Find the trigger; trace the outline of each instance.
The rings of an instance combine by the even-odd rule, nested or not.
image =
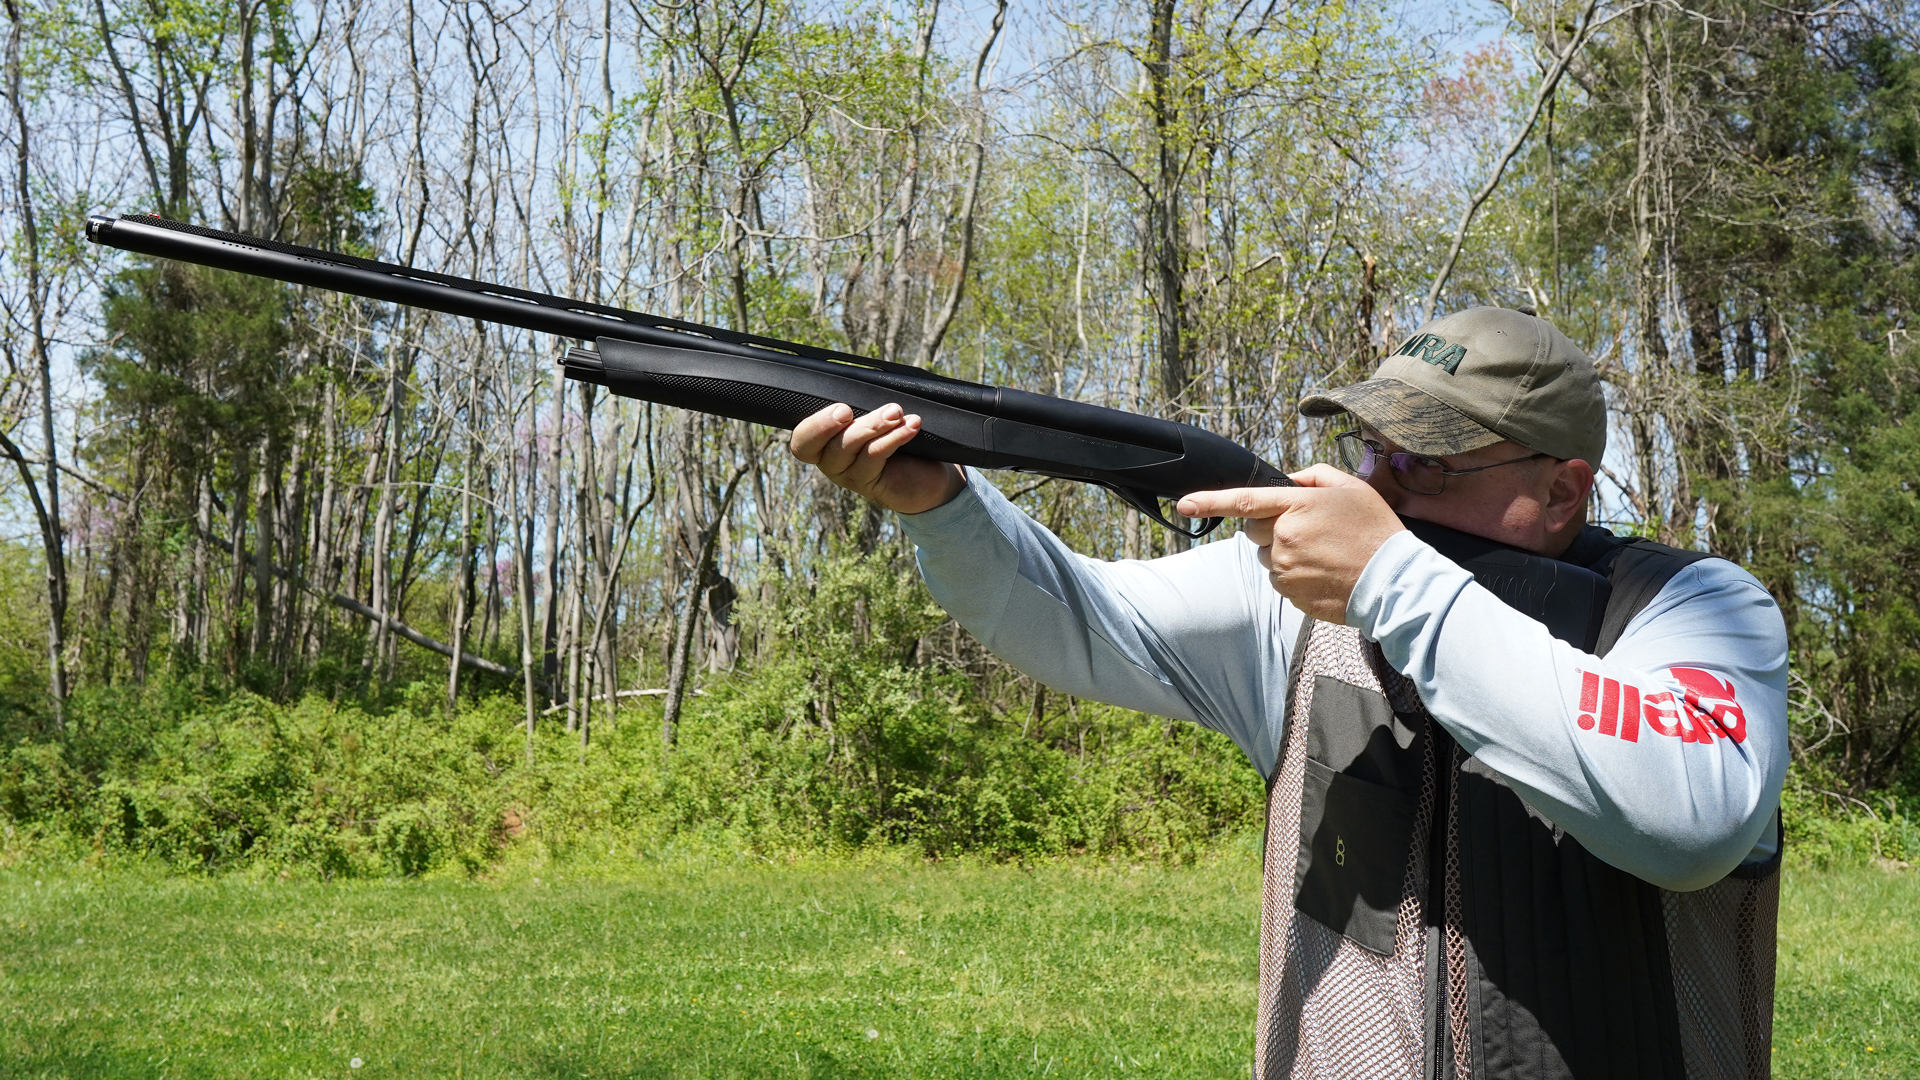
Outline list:
[[[1151,493],[1135,488],[1117,486],[1110,489],[1124,501],[1146,516],[1173,532],[1192,539],[1198,539],[1206,536],[1216,529],[1224,519],[1219,517],[1207,518],[1197,531],[1182,528],[1169,520],[1164,514],[1158,498]]]

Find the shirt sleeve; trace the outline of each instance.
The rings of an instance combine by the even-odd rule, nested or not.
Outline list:
[[[1119,706],[1198,723],[1232,737],[1264,777],[1273,767],[1284,715],[1289,654],[1303,617],[1272,590],[1253,544],[1241,535],[1152,561],[1109,562],[1082,557],[1012,504],[973,469],[963,492],[938,509],[899,518],[916,547],[919,564],[932,596],[995,655],[1055,690]]]
[[[1605,659],[1554,639],[1542,624],[1505,605],[1464,570],[1408,532],[1391,537],[1370,560],[1350,600],[1346,621],[1380,644],[1388,661],[1415,683],[1421,700],[1466,750],[1507,780],[1528,802],[1606,862],[1667,889],[1704,888],[1744,862],[1765,859],[1775,851],[1774,818],[1787,765],[1786,711],[1787,643],[1782,614],[1759,582],[1730,562],[1706,559],[1681,570],[1633,620]]]

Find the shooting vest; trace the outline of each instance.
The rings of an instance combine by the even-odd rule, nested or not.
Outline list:
[[[1268,787],[1254,1080],[1286,1077],[1559,1080],[1563,1078],[1764,1078],[1770,1074],[1779,856],[1692,893],[1667,891],[1604,863],[1534,809],[1435,723],[1409,683],[1353,628],[1308,620],[1293,656],[1288,725]],[[1562,560],[1544,559],[1411,520],[1408,525],[1513,606],[1546,623],[1556,636],[1602,656],[1675,573],[1704,556],[1588,527]]]

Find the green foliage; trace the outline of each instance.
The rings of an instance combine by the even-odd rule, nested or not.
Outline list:
[[[1217,838],[1257,824],[1261,782],[1235,747],[1222,736],[1086,702],[1035,721],[997,716],[965,674],[915,660],[940,617],[912,571],[890,567],[881,559],[831,559],[811,585],[790,580],[744,610],[742,623],[767,643],[767,653],[751,676],[720,684],[693,704],[674,753],[662,751],[653,726],[632,720],[596,745],[586,765],[548,769],[536,781],[533,822],[563,836],[611,828],[648,838],[695,834],[766,851],[903,845],[935,857],[976,851],[1018,860],[1071,851],[1136,852],[1186,857]]]
[[[68,762],[59,745],[23,742],[10,750],[4,759],[0,759],[0,810],[10,823],[31,827],[58,822],[87,802],[86,781]]]
[[[275,866],[325,878],[476,871],[494,861],[508,840],[525,832],[557,852],[610,833],[647,848],[689,839],[768,853],[898,847],[941,858],[969,853],[1024,860],[1077,851],[1190,858],[1220,838],[1257,826],[1262,784],[1235,746],[1213,733],[1084,702],[1021,724],[997,715],[967,675],[916,659],[941,617],[914,574],[877,558],[838,557],[810,584],[790,583],[745,610],[744,623],[772,645],[754,673],[719,682],[691,703],[675,750],[660,745],[657,705],[630,707],[584,751],[550,719],[540,725],[530,768],[518,698],[496,693],[448,717],[438,686],[418,682],[384,712],[310,696],[286,706],[245,691],[217,694],[180,681],[86,691],[74,699],[65,743],[21,742],[0,762],[0,812],[30,841],[150,858],[183,871]]]
[[[439,864],[478,868],[494,854],[503,797],[486,765],[502,733],[492,713],[467,714],[449,721],[404,710],[380,717],[313,698],[282,707],[248,693],[189,711],[156,736],[145,758],[107,773],[87,805],[73,816],[72,826],[91,830],[101,847],[144,854],[180,868],[215,870],[256,863],[301,867],[327,877],[340,873],[417,875]]]
[[[1874,796],[1872,805],[1834,790],[1840,784],[1828,774],[1798,766],[1791,771],[1782,794],[1782,809],[1786,826],[1787,857],[1793,865],[1820,869],[1920,863],[1920,819],[1903,809],[1899,797],[1884,792]]]
[[[1873,22],[1823,24],[1748,0],[1710,4],[1712,26],[1647,10],[1612,24],[1589,49],[1590,75],[1561,89],[1552,153],[1537,139],[1528,176],[1516,180],[1511,203],[1519,262],[1545,270],[1548,313],[1578,340],[1607,344],[1616,415],[1610,474],[1638,527],[1667,541],[1710,549],[1751,569],[1781,605],[1792,641],[1791,665],[1831,737],[1805,765],[1829,771],[1851,797],[1911,781],[1920,744],[1920,492],[1914,484],[1920,365],[1907,325],[1920,298],[1920,206],[1913,106],[1920,102],[1920,55]]]
[[[741,609],[743,629],[763,642],[763,661],[749,673],[714,681],[689,703],[675,749],[661,746],[657,702],[624,707],[610,726],[599,712],[588,748],[549,717],[539,724],[530,767],[518,696],[494,692],[449,716],[438,684],[415,682],[383,709],[311,696],[285,706],[245,691],[220,692],[186,680],[156,680],[147,690],[101,687],[76,696],[64,742],[20,741],[0,756],[0,809],[18,856],[96,853],[198,872],[264,867],[324,878],[472,873],[493,865],[518,841],[566,857],[611,839],[647,851],[688,843],[765,854],[889,849],[942,858],[974,854],[1022,862],[1075,852],[1183,860],[1260,824],[1262,782],[1237,748],[1218,734],[1101,705],[1051,698],[1053,709],[1004,715],[969,674],[925,658],[942,618],[913,571],[879,557],[831,556],[814,580],[787,579]],[[1867,805],[1842,794],[1832,774],[1796,768],[1784,796],[1790,859],[1804,867],[1920,862],[1920,825],[1892,794]]]
[[[106,413],[128,425],[117,440],[111,426],[88,445],[91,455],[129,452],[128,436],[164,437],[169,450],[182,464],[201,460],[208,452],[249,447],[285,418],[281,416],[288,306],[286,287],[262,279],[168,262],[133,267],[122,272],[106,295],[106,329],[116,342],[116,349],[89,357],[88,371],[102,383]]]
[[[1260,781],[1230,742],[1104,706],[1076,703],[1069,712],[1020,722],[993,714],[963,673],[915,662],[923,639],[942,619],[914,572],[877,559],[842,557],[829,561],[810,585],[787,579],[763,602],[748,607],[742,620],[770,646],[751,682],[719,697],[710,710],[725,738],[751,748],[738,784],[713,784],[714,804],[690,807],[688,820],[798,821],[820,829],[837,844],[909,843],[932,855],[978,850],[1018,858],[1068,850],[1181,851],[1255,819]],[[746,799],[724,797],[734,786],[758,790]],[[800,769],[775,767],[783,756],[806,762]],[[762,775],[784,781],[748,785]]]
[[[44,564],[37,551],[18,544],[0,545],[0,745],[11,744],[15,739],[43,731],[48,714],[46,657],[48,628],[45,613]]]
[[[287,241],[334,251],[375,258],[369,239],[378,231],[380,214],[377,192],[360,176],[357,168],[332,168],[316,164],[297,169],[286,179],[287,213],[282,225]]]

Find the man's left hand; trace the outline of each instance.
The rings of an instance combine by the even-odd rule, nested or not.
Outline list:
[[[1260,558],[1275,589],[1312,618],[1344,625],[1352,591],[1372,556],[1387,539],[1405,528],[1387,502],[1365,481],[1321,463],[1291,476],[1301,487],[1245,488],[1193,493],[1178,501],[1178,511],[1189,518],[1244,517],[1246,535],[1261,547]]]

